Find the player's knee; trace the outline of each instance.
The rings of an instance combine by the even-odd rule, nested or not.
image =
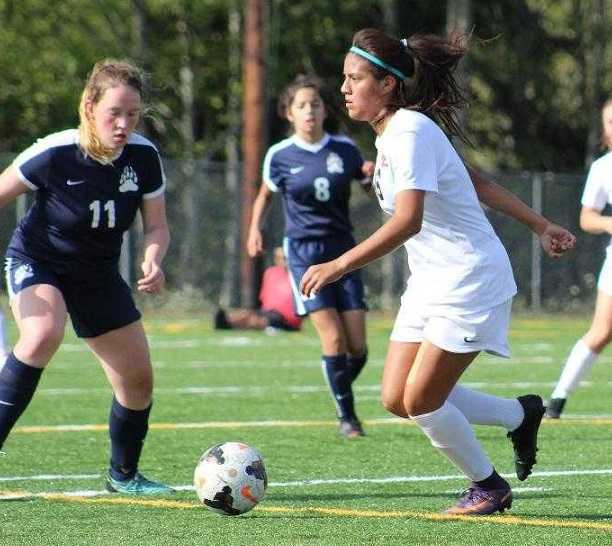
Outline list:
[[[589,332],[588,338],[588,345],[594,352],[599,353],[612,341],[612,328],[604,327],[606,328],[598,328],[593,330]]]
[[[408,393],[404,398],[403,402],[403,406],[406,412],[410,416],[417,416],[432,412],[441,407],[444,402],[437,401],[428,396],[417,393],[412,394]]]
[[[43,362],[49,360],[59,347],[64,337],[64,325],[50,324],[40,326],[24,335],[22,334],[18,342],[19,350],[20,354],[30,361]]]
[[[391,393],[385,393],[384,390],[381,394],[381,402],[385,410],[397,416],[402,417],[409,417],[405,410],[403,404],[402,398]]]

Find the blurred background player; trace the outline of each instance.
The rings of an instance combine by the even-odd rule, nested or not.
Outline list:
[[[274,264],[264,271],[259,297],[261,308],[257,310],[245,309],[234,309],[227,311],[218,308],[214,316],[214,329],[247,329],[264,330],[268,329],[272,333],[278,330],[295,331],[300,330],[303,319],[296,314],[292,288],[284,254],[282,247],[275,247],[274,252]]]
[[[352,385],[365,364],[367,357],[364,290],[360,273],[355,271],[321,291],[316,297],[302,298],[297,289],[302,275],[309,265],[334,258],[355,245],[349,215],[349,203],[352,181],[359,180],[365,189],[369,188],[373,164],[364,160],[355,145],[347,137],[326,133],[324,123],[328,114],[319,80],[313,77],[300,75],[283,90],[278,103],[278,114],[291,124],[292,136],[272,146],[267,152],[263,167],[263,182],[254,203],[247,245],[248,255],[255,257],[263,252],[263,242],[261,228],[265,213],[275,193],[282,193],[285,218],[285,232],[284,247],[299,315],[309,315],[320,339],[322,352],[322,369],[335,401],[341,434],[348,439],[363,435],[363,429],[355,411]]]
[[[479,393],[456,383],[481,350],[507,358],[510,353],[507,341],[511,304],[516,288],[508,255],[479,205],[475,183],[441,127],[449,134],[462,136],[455,116],[465,100],[452,73],[467,49],[462,37],[447,38],[430,35],[415,35],[399,41],[373,28],[357,32],[344,62],[344,82],[341,89],[351,119],[369,122],[376,134],[377,159],[373,183],[381,208],[390,216],[386,223],[365,240],[333,261],[309,267],[301,280],[301,291],[309,297],[346,274],[405,244],[411,272],[392,333],[383,373],[381,398],[385,409],[401,417],[410,417],[440,453],[445,455],[471,482],[466,494],[447,513],[485,515],[511,508],[512,492],[509,483],[498,474],[476,438],[471,423],[504,426],[514,446],[517,479],[526,479],[536,461],[537,433],[544,410],[541,398],[535,394],[509,399]],[[498,192],[489,201],[504,210],[510,210],[535,228],[551,254],[557,255],[574,246],[574,236],[521,205],[507,192]]]
[[[94,66],[83,91],[79,109],[80,127],[47,136],[20,154],[0,176],[0,207],[29,190],[34,192],[34,203],[16,228],[8,247],[5,271],[11,306],[19,334],[18,340],[0,372],[0,448],[17,420],[31,400],[43,371],[61,344],[68,314],[78,337],[82,338],[99,360],[112,388],[113,397],[109,420],[111,451],[107,490],[136,495],[170,492],[169,486],[145,478],[137,468],[146,433],[152,401],[153,375],[146,335],[130,290],[120,275],[118,265],[123,236],[140,210],[143,222],[143,247],[142,276],[138,281],[138,291],[156,294],[164,285],[164,275],[161,264],[169,243],[164,201],[165,179],[159,155],[152,143],[134,132],[143,110],[143,76],[137,68],[124,61],[104,60]]]
[[[546,416],[555,419],[560,417],[568,397],[578,387],[579,383],[589,371],[600,354],[612,339],[612,240],[606,250],[606,257],[598,279],[595,309],[589,330],[572,348],[547,407]],[[581,201],[580,226],[585,232],[595,234],[612,234],[612,217],[602,214],[604,208],[612,202],[612,99],[608,99],[604,104],[602,110],[602,147],[609,151],[591,164]]]

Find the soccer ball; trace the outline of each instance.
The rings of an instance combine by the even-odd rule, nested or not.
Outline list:
[[[211,511],[224,515],[239,515],[249,511],[259,502],[263,499],[267,485],[267,476],[265,467],[260,451],[244,443],[236,442],[226,442],[212,446],[203,453],[199,460],[194,473],[194,483],[196,492],[201,502]]]

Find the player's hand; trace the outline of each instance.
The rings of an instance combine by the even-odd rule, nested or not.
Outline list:
[[[251,229],[248,236],[247,241],[247,251],[248,255],[252,258],[256,257],[262,254],[264,249],[263,243],[263,239],[262,235],[261,230],[257,229]]]
[[[137,289],[142,292],[153,294],[159,293],[163,287],[165,282],[165,274],[158,264],[152,261],[146,261],[141,264],[143,275],[137,282]]]
[[[300,284],[300,293],[307,297],[314,297],[322,287],[335,281],[341,278],[344,274],[337,260],[311,266],[307,270],[302,277]]]
[[[375,163],[371,161],[367,160],[369,161],[364,161],[361,168],[363,175],[371,179],[373,177],[375,169]]]
[[[539,236],[540,242],[544,250],[550,258],[551,257],[556,258],[561,256],[566,252],[575,247],[576,238],[573,234],[564,228],[553,223],[549,223],[544,230]]]

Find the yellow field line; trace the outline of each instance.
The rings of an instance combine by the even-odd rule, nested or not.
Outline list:
[[[206,429],[217,429],[283,427],[324,427],[337,426],[337,421],[333,420],[270,420],[268,421],[219,421],[184,423],[150,423],[149,428],[153,430]],[[107,424],[84,424],[82,425],[17,426],[14,430],[15,433],[27,433],[70,432],[105,431],[109,429]],[[554,420],[544,420],[542,424],[546,426],[583,425],[612,425],[612,418],[575,419],[566,418]],[[414,425],[412,421],[406,419],[383,418],[379,419],[365,420],[364,423],[369,426],[390,425]]]
[[[418,519],[430,521],[461,521],[473,523],[492,523],[502,525],[521,525],[539,527],[570,528],[598,530],[612,532],[612,523],[593,522],[576,520],[534,518],[506,515],[482,516],[464,516],[430,512],[408,511],[384,511],[334,508],[308,507],[302,508],[260,505],[254,510],[264,513],[277,513],[298,514],[313,513],[327,516],[373,518],[397,518]],[[204,509],[197,503],[159,499],[142,499],[122,497],[109,497],[91,498],[65,495],[61,494],[46,494],[41,497],[53,501],[93,504],[127,505],[157,508],[190,509],[199,508]]]

